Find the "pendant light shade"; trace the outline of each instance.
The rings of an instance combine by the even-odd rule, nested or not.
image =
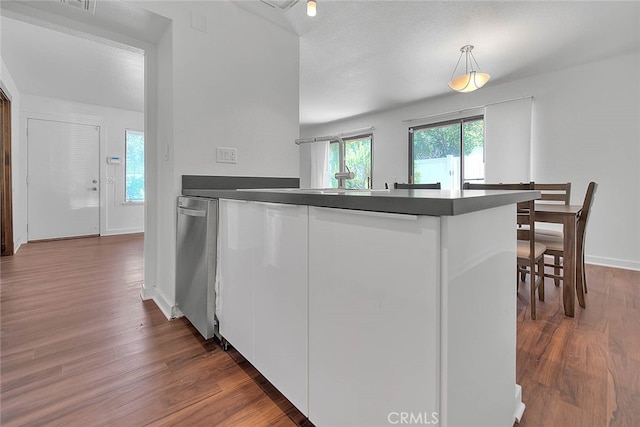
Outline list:
[[[490,74],[479,72],[473,68],[474,61],[476,66],[479,69],[477,62],[471,51],[475,47],[471,45],[465,45],[460,49],[461,53],[451,78],[448,84],[450,88],[456,91],[465,93],[474,91],[485,85],[490,78]],[[455,76],[457,69],[463,56],[465,56],[465,74]]]
[[[317,16],[316,15],[316,1],[314,0],[307,0],[307,15],[311,17]]]

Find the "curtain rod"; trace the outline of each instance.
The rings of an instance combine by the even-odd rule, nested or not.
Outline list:
[[[531,95],[524,96],[505,100],[504,100],[491,103],[474,107],[472,107],[441,113],[410,119],[402,120],[403,123],[412,122],[436,117],[448,115],[456,113],[461,113],[467,111],[474,110],[487,107],[488,106],[495,105],[507,102],[515,101],[534,97]]]
[[[355,136],[365,133],[374,129],[372,125],[371,127],[364,128],[348,131],[343,132],[338,134],[316,137],[300,138],[295,140],[296,145],[308,143],[324,142],[329,141],[338,141],[344,137]]]

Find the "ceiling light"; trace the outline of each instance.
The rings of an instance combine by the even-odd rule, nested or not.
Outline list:
[[[317,16],[316,15],[316,1],[314,0],[308,0],[307,3],[307,15],[311,17]]]
[[[459,92],[472,92],[484,86],[490,78],[489,74],[478,72],[473,67],[474,61],[476,66],[479,70],[479,66],[471,51],[475,47],[472,45],[465,45],[460,49],[461,53],[451,78],[448,84],[450,88]],[[463,54],[465,57],[465,74],[454,77]]]

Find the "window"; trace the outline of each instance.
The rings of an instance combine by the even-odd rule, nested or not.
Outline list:
[[[409,129],[410,139],[409,155],[410,167],[410,182],[417,183],[431,183],[440,182],[443,189],[461,189],[464,182],[484,182],[484,120],[483,115],[469,118],[423,126]]]
[[[144,202],[144,133],[139,131],[125,130],[125,203],[139,203]]]
[[[372,161],[372,134],[343,139],[345,143],[345,163],[348,169],[355,174],[354,179],[346,180],[345,188],[362,189],[371,188],[372,183],[371,179]],[[339,142],[331,142],[329,148],[329,158],[330,188],[338,188],[338,181],[335,177],[335,173],[339,171]]]

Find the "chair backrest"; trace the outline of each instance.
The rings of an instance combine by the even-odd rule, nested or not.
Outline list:
[[[535,184],[534,182],[526,183],[473,183],[465,182],[463,185],[463,189],[476,190],[533,190]]]
[[[584,239],[584,235],[586,230],[586,225],[591,209],[593,202],[594,196],[597,189],[598,184],[592,181],[588,185],[581,211],[578,219],[577,228],[577,238],[579,241]]]
[[[396,183],[398,182],[394,183],[394,189],[441,189],[441,183],[439,182],[435,183],[417,184]]]
[[[473,183],[465,182],[463,185],[463,189],[468,190],[533,190],[535,184],[534,182],[524,183]],[[518,203],[518,210],[528,209],[528,202]],[[525,223],[529,223],[528,218],[522,222]]]
[[[541,197],[539,201],[569,205],[570,204],[571,184],[570,182],[566,183],[534,183],[534,189],[541,191]]]
[[[532,241],[532,249],[535,244],[534,240],[531,236],[535,235],[535,209],[534,200],[518,203],[517,208],[517,221],[518,225],[529,225],[529,227],[521,228],[518,229],[518,240],[528,240]],[[473,183],[465,182],[463,185],[463,189],[468,190],[534,190],[534,182],[524,183]]]

